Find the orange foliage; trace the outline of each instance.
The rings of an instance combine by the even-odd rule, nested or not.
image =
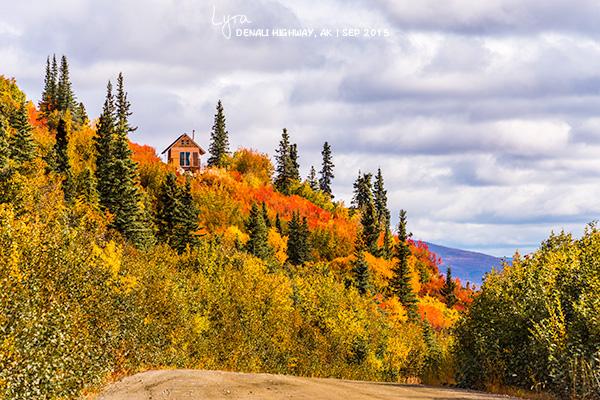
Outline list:
[[[446,305],[437,299],[429,296],[424,296],[419,300],[418,307],[418,311],[422,320],[427,320],[434,329],[443,329],[451,327],[455,323],[458,318],[458,314],[456,310],[447,308]]]
[[[133,142],[129,142],[129,146],[132,152],[133,152],[132,157],[133,160],[141,165],[161,162],[154,148],[148,145],[141,145]]]

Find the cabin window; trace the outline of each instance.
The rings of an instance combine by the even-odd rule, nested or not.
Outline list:
[[[190,152],[180,152],[180,166],[186,166],[184,167],[190,166]]]

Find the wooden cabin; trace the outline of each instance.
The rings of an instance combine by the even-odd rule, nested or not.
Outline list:
[[[201,156],[206,153],[202,147],[195,143],[192,137],[184,133],[180,136],[160,154],[167,154],[167,163],[175,166],[181,171],[194,173],[199,171],[201,167]]]

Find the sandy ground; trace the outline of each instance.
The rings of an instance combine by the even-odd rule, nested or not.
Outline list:
[[[464,399],[508,399],[508,397],[470,391],[414,385],[401,385],[397,384],[329,379],[306,378],[290,376],[266,374],[253,374],[197,370],[158,370],[137,374],[126,378],[109,386],[98,396],[96,400],[154,400],[175,399],[179,400],[220,399],[262,399],[266,400],[277,399],[340,399],[344,400],[367,399],[433,399],[437,400]]]

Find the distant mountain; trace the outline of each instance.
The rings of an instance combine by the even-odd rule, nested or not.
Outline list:
[[[500,270],[503,260],[510,262],[510,258],[501,258],[481,253],[452,248],[442,246],[426,242],[430,250],[442,259],[441,272],[445,274],[447,265],[451,267],[453,276],[459,277],[463,285],[467,281],[481,286],[483,275],[494,267]]]

